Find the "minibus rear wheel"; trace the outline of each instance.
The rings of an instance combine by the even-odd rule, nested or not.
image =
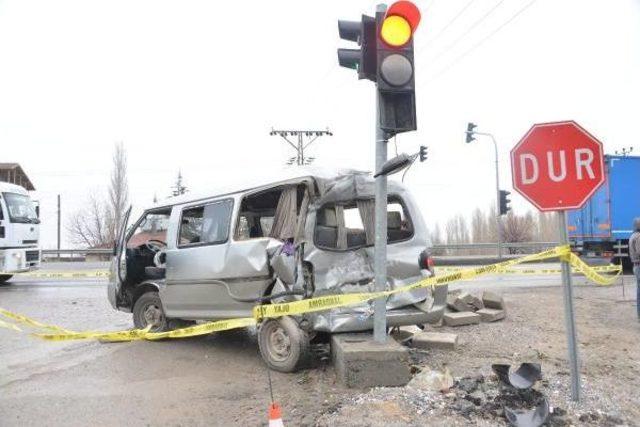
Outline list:
[[[150,332],[164,332],[169,330],[168,323],[158,292],[153,291],[142,294],[136,301],[132,310],[133,316],[134,324],[137,329],[144,329],[149,325],[153,325],[150,330]]]
[[[284,317],[264,320],[260,326],[258,332],[258,340],[260,352],[264,360],[271,369],[284,373],[294,372],[302,367],[307,363],[310,353],[310,340],[307,332],[301,329],[296,321],[290,317],[286,316]]]
[[[0,275],[0,285],[5,284],[14,276],[12,275]]]

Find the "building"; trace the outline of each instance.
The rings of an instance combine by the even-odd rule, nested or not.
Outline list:
[[[35,187],[33,185],[31,181],[22,168],[18,163],[0,163],[0,181],[15,184],[24,187],[28,191],[35,191]]]

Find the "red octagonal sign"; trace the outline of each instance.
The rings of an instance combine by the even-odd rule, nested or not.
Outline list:
[[[541,211],[579,209],[604,181],[603,151],[602,144],[594,137],[573,121],[551,123],[535,124],[511,151],[511,159],[513,187]]]

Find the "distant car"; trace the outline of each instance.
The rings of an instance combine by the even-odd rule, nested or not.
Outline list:
[[[374,179],[367,173],[351,171],[320,172],[298,168],[283,177],[259,180],[256,184],[218,189],[200,196],[189,194],[173,198],[147,209],[125,233],[124,224],[115,249],[108,295],[113,308],[133,313],[134,326],[142,328],[152,325],[152,331],[162,331],[195,321],[252,316],[252,307],[258,303],[285,302],[329,294],[373,291],[374,197]],[[373,326],[372,305],[368,304],[292,317],[264,320],[259,326],[258,339],[262,356],[272,368],[286,372],[295,370],[305,358],[311,339],[324,333],[370,330]],[[388,287],[396,289],[433,274],[426,228],[420,213],[408,192],[401,184],[390,180],[388,194]],[[387,325],[392,326],[430,323],[440,319],[446,304],[447,286],[401,293],[387,299]]]

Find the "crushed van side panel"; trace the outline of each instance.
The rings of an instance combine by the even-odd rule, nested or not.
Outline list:
[[[305,232],[306,239],[305,260],[313,265],[314,273],[315,296],[326,294],[370,292],[374,291],[374,281],[373,260],[374,250],[372,246],[346,251],[333,251],[316,248],[314,241],[314,233],[317,211],[327,203],[351,202],[360,199],[370,199],[374,197],[375,181],[367,174],[350,174],[331,180],[324,180],[321,186],[325,192],[310,203]],[[414,201],[404,187],[390,180],[388,194],[400,197],[410,214],[414,233],[411,239],[389,245],[387,253],[387,272],[388,276],[387,289],[396,289],[414,283],[429,274],[419,268],[418,259],[420,252],[429,247],[426,227]],[[387,322],[388,326],[434,322],[441,318],[445,305],[447,289],[444,285],[433,293],[428,289],[421,289],[397,294],[387,298]],[[373,303],[368,303],[309,315],[314,330],[328,332],[358,331],[371,329],[373,325]]]

